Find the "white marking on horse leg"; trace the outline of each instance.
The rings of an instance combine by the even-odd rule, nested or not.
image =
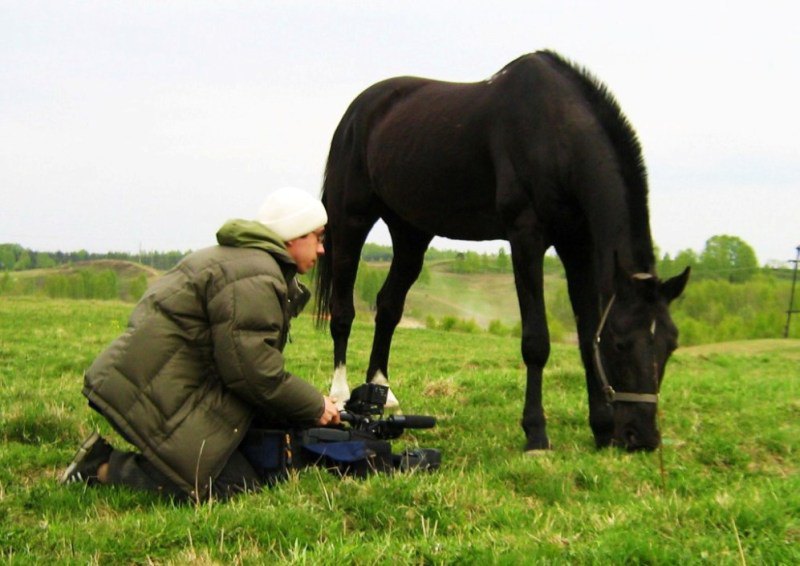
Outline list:
[[[384,408],[395,409],[399,409],[400,404],[398,399],[393,393],[390,388],[387,395],[387,400]],[[371,379],[371,383],[380,385],[389,386],[388,380],[383,373],[379,370]]]
[[[330,397],[335,400],[335,404],[340,411],[344,410],[344,406],[350,397],[350,389],[347,380],[347,373],[345,364],[341,364],[335,368],[332,380],[330,392]]]

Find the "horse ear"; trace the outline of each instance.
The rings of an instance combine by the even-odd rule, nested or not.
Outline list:
[[[660,294],[670,303],[679,296],[684,290],[689,278],[691,267],[687,267],[681,274],[669,279],[661,284]]]

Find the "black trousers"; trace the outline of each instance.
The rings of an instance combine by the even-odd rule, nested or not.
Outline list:
[[[126,452],[114,449],[109,460],[108,478],[111,485],[120,485],[135,489],[153,491],[177,501],[192,501],[191,496],[174,483],[143,456],[135,452]],[[260,478],[248,460],[237,450],[232,455],[217,478],[212,483],[211,496],[217,499],[226,499],[238,493],[259,489],[262,484]]]

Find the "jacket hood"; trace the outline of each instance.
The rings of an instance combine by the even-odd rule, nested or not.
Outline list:
[[[260,249],[269,253],[280,262],[294,266],[295,262],[288,252],[282,240],[272,231],[264,225],[257,221],[238,219],[234,219],[226,222],[219,230],[216,235],[218,243],[223,246]]]

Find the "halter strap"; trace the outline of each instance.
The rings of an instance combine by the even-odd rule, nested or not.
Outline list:
[[[658,394],[621,392],[616,392],[609,382],[605,371],[600,350],[601,334],[607,321],[608,316],[616,298],[616,294],[614,294],[609,301],[604,310],[593,342],[593,347],[594,359],[597,373],[601,383],[602,389],[609,403],[618,402],[631,402],[650,403],[657,404],[658,400]]]

